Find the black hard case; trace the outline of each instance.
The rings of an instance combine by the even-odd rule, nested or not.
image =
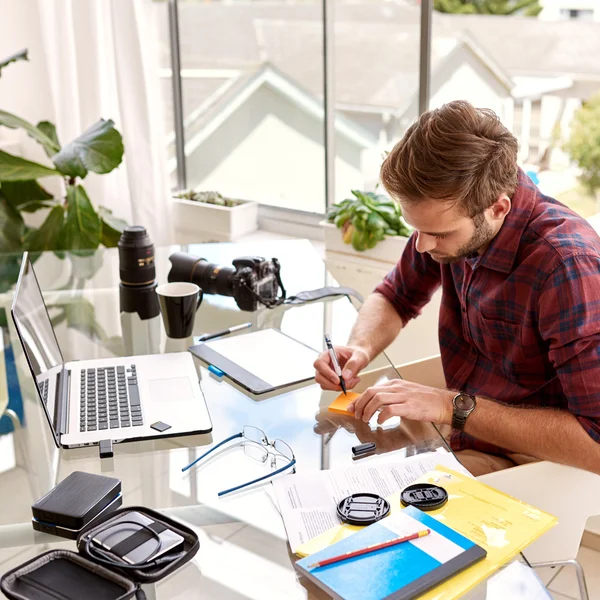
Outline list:
[[[193,558],[199,549],[199,541],[195,532],[184,525],[151,509],[144,507],[126,507],[103,516],[81,532],[77,541],[78,553],[64,550],[55,550],[47,552],[25,563],[6,573],[0,581],[0,589],[10,600],[80,600],[84,598],[92,598],[96,600],[127,600],[135,598],[142,600],[146,597],[140,587],[140,583],[153,583],[167,576]],[[120,516],[133,511],[141,513],[153,520],[163,523],[184,538],[184,552],[181,557],[171,563],[158,566],[155,570],[143,571],[136,569],[121,569],[98,564],[85,552],[85,540],[87,536],[94,537],[98,530]]]
[[[34,504],[32,506],[33,517],[39,521],[51,525],[74,530],[80,530],[91,521],[121,493],[121,481],[115,478],[83,472],[75,471],[68,476]]]

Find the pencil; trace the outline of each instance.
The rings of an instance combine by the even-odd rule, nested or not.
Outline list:
[[[430,533],[430,529],[427,529],[401,538],[397,538],[384,542],[372,545],[340,555],[319,561],[308,566],[309,569],[326,566],[327,565],[372,552],[405,542],[424,537]]]

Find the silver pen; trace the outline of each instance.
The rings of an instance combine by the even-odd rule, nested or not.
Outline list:
[[[342,371],[339,364],[335,351],[328,334],[325,334],[324,337],[325,341],[331,360],[335,373],[339,377],[340,381],[340,385],[345,395],[347,395],[346,387],[345,382],[342,376]]]

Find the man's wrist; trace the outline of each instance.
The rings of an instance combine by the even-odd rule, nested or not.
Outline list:
[[[371,362],[374,357],[372,354],[372,349],[366,344],[361,343],[350,340],[348,343],[348,347],[356,351],[362,352],[366,356],[367,360],[367,364]]]
[[[443,403],[443,414],[442,418],[441,423],[447,425],[452,425],[453,415],[453,399],[456,394],[456,392],[449,390],[443,390],[442,405]]]

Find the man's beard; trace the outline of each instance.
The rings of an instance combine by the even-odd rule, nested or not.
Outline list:
[[[490,242],[495,235],[493,229],[486,219],[483,213],[481,213],[472,218],[475,228],[473,234],[468,242],[461,247],[455,255],[441,255],[437,257],[432,254],[430,254],[435,261],[441,264],[450,264],[458,261],[475,253]]]

